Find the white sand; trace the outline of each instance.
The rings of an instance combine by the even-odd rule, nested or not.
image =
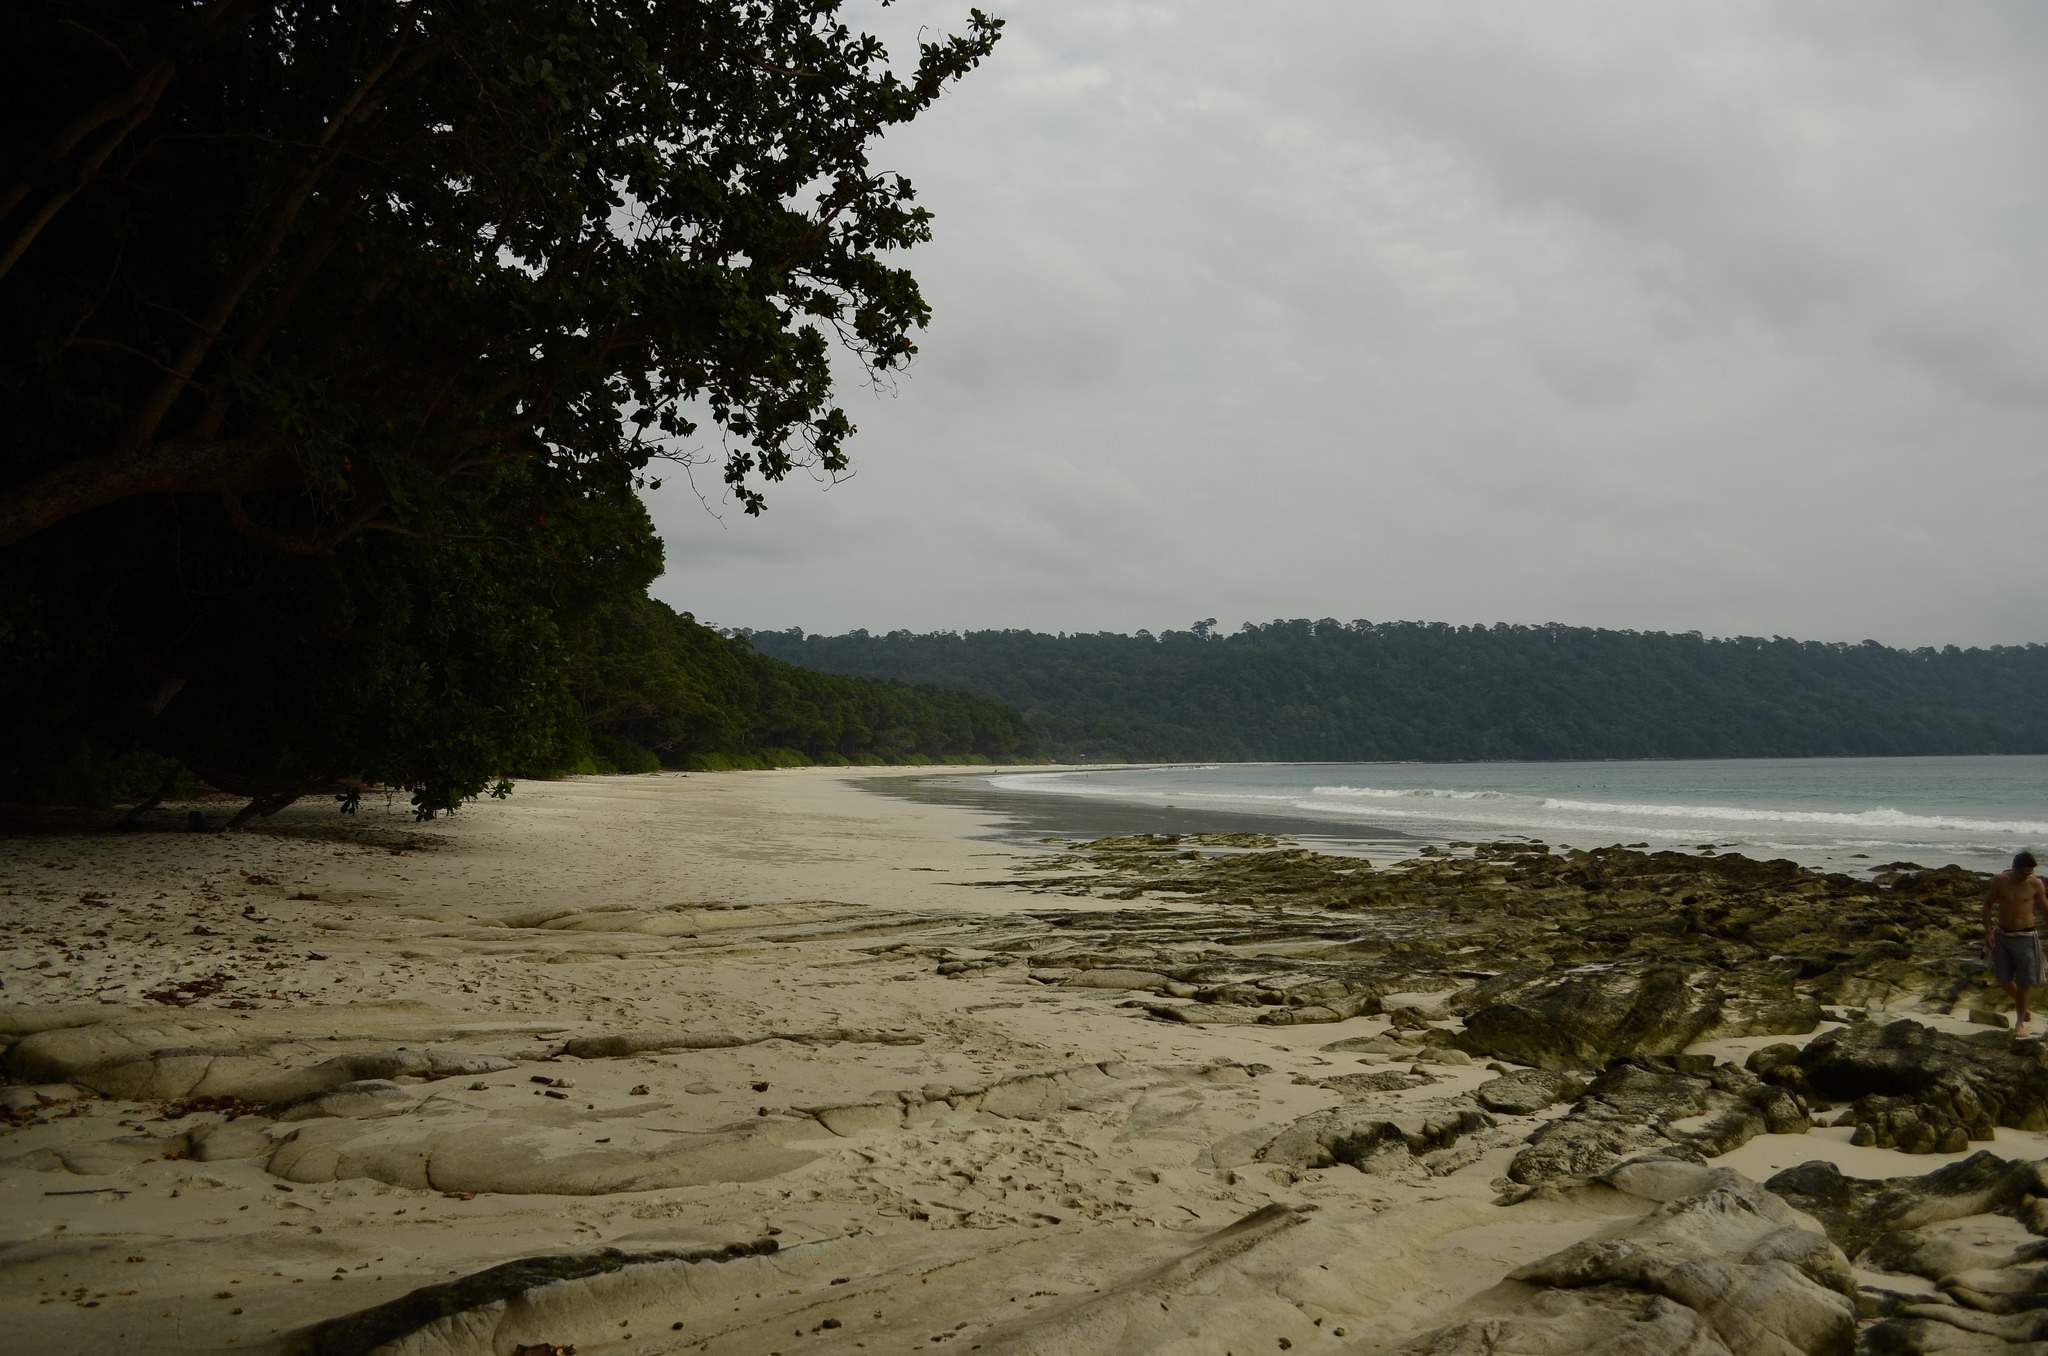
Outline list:
[[[711,1246],[774,1235],[780,1254],[680,1269],[690,1280],[525,1315],[523,1337],[602,1352],[970,1349],[1227,1353],[1382,1349],[1529,1261],[1649,1204],[1602,1188],[1500,1208],[1493,1185],[1531,1121],[1460,1171],[1369,1176],[1345,1167],[1299,1173],[1243,1161],[1261,1138],[1339,1097],[1293,1078],[1359,1071],[1362,1061],[1317,1050],[1386,1023],[1198,1028],[1148,1021],[1117,991],[1043,988],[1017,965],[938,975],[1047,902],[1008,883],[1032,853],[974,837],[967,813],[868,794],[848,783],[877,773],[817,770],[537,782],[428,826],[374,799],[353,819],[304,803],[242,835],[56,835],[0,843],[0,894],[7,902],[0,1014],[25,1031],[65,1004],[90,1010],[65,1021],[187,1022],[212,1045],[223,1028],[306,1058],[393,1042],[514,1057],[513,1071],[404,1083],[409,1110],[371,1127],[401,1149],[438,1125],[438,1165],[494,1138],[525,1136],[527,1168],[655,1154],[731,1126],[739,1164],[700,1183],[593,1195],[439,1191],[361,1177],[282,1184],[255,1159],[164,1158],[144,1142],[82,1174],[59,1160],[121,1137],[172,1137],[221,1113],[166,1120],[154,1102],[62,1102],[0,1142],[0,1326],[16,1350],[144,1353],[263,1349],[298,1327],[516,1258],[589,1249]],[[543,1061],[568,1038],[639,1030],[813,1033],[847,1028],[920,1044],[767,1042],[604,1059]],[[1818,1156],[1865,1177],[1925,1172],[1945,1160],[1848,1147],[1846,1130],[1757,1139],[1724,1162],[1754,1176]],[[954,1091],[1066,1069],[1053,1100],[1027,1118],[941,1100]],[[1272,1202],[1304,1209],[1245,1252],[1206,1240],[1218,1229]],[[1475,1066],[1385,1102],[1424,1109],[1491,1076]],[[216,975],[227,979],[182,1009],[145,996]],[[2036,1157],[2041,1137],[2003,1131],[1998,1151]],[[551,1099],[534,1078],[574,1080]]]

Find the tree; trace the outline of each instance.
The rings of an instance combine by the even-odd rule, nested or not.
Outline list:
[[[350,775],[416,786],[429,813],[560,747],[573,709],[558,663],[563,612],[639,591],[659,570],[659,545],[635,495],[658,462],[713,463],[748,514],[763,508],[763,487],[801,468],[840,473],[853,426],[830,401],[832,338],[876,372],[904,363],[928,314],[913,277],[884,257],[930,236],[908,182],[869,164],[875,138],[916,116],[991,51],[1002,22],[972,10],[965,35],[921,43],[915,70],[899,78],[879,42],[838,22],[839,0],[325,0],[27,0],[0,21],[16,61],[0,103],[0,428],[0,686],[13,710],[3,765],[17,782],[82,755],[107,766],[142,747],[248,789],[254,809]]]

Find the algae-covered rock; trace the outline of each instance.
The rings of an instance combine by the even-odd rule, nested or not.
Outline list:
[[[1991,1030],[1963,1038],[1907,1020],[1882,1024],[1860,1023],[1822,1034],[1800,1052],[1794,1064],[1773,1072],[1775,1078],[1794,1068],[1816,1095],[1852,1105],[1833,1123],[1856,1126],[1856,1142],[1918,1153],[1959,1151],[1972,1141],[1991,1141],[1995,1125],[2033,1131],[2048,1130],[2048,1053],[2039,1042],[2017,1042],[2005,1031]]]
[[[1586,966],[1571,974],[1526,985],[1511,1001],[1493,1003],[1468,1014],[1461,1044],[1469,1051],[1552,1070],[1600,1068],[1621,1054],[1676,1054],[1694,1041],[1720,1017],[1715,972],[1703,966],[1676,964]]]
[[[1405,1071],[1390,1069],[1364,1073],[1338,1075],[1313,1081],[1318,1085],[1344,1094],[1348,1099],[1378,1102],[1377,1094],[1403,1091],[1432,1084],[1439,1080],[1415,1066]]]
[[[1385,1056],[1414,1056],[1420,1048],[1419,1043],[1397,1039],[1392,1033],[1366,1037],[1352,1037],[1322,1045],[1318,1048],[1325,1053],[1346,1053],[1375,1054]]]
[[[1647,1150],[1699,1160],[1720,1156],[1762,1133],[1804,1133],[1810,1124],[1805,1108],[1786,1090],[1761,1083],[1745,1071],[1724,1063],[1698,1075],[1679,1072],[1671,1060],[1639,1057],[1616,1063],[1589,1084],[1567,1117],[1541,1125],[1511,1163],[1507,1174],[1516,1184],[1535,1185],[1564,1178],[1595,1176],[1610,1170],[1622,1157]]]
[[[1743,977],[1700,963],[1634,960],[1578,967],[1558,976],[1532,976],[1514,985],[1481,986],[1499,998],[1469,1012],[1459,1044],[1468,1051],[1553,1070],[1601,1068],[1614,1059],[1634,1055],[1676,1055],[1697,1041],[1755,1034],[1803,1034],[1817,1027],[1823,1014],[1818,1003],[1772,985],[1752,981],[1746,994],[1737,991]]]
[[[1908,1227],[1883,1233],[1857,1258],[1858,1264],[1868,1269],[1916,1275],[1933,1282],[1970,1272],[2007,1269],[2016,1265],[2048,1261],[2048,1240],[2038,1240],[2015,1247],[1969,1242],[1959,1238],[1938,1236]]]
[[[826,1029],[813,1031],[742,1034],[726,1031],[635,1031],[572,1039],[564,1043],[562,1054],[585,1059],[616,1058],[675,1049],[695,1050],[731,1048],[780,1040],[809,1045],[827,1045],[840,1043],[902,1046],[922,1044],[923,1037],[902,1032],[843,1029]]]
[[[1032,972],[1067,985],[1091,971],[1165,977],[1157,991],[1195,1004],[1138,1003],[1136,1010],[1173,1021],[1285,1024],[1337,1021],[1386,1009],[1395,1025],[1428,1042],[1447,1040],[1471,1054],[1557,1070],[1598,1070],[1619,1056],[1678,1053],[1699,1040],[1813,1033],[1830,1003],[1890,1008],[1911,1002],[1939,1010],[1990,1003],[1981,972],[1958,947],[1957,919],[1981,899],[1983,877],[1963,870],[1880,869],[1872,881],[1807,870],[1790,861],[1611,848],[1561,851],[1524,842],[1480,843],[1375,869],[1357,860],[1292,848],[1204,857],[1181,843],[1132,838],[1079,846],[1061,870],[1032,869],[1027,888],[1070,896],[1175,898],[1176,906],[1038,913],[997,946],[1029,957]],[[1462,1033],[1439,1025],[1447,1017],[1464,1017]]]
[[[1771,1179],[1789,1199],[1820,1219],[1849,1249],[1867,1243],[1856,1263],[1867,1272],[1912,1274],[1936,1283],[1936,1294],[1880,1294],[1870,1315],[1880,1320],[1864,1330],[1861,1350],[1872,1353],[2004,1352],[2037,1353],[2048,1339],[2048,1241],[2012,1246],[1994,1241],[1995,1231],[1924,1228],[1990,1211],[2013,1211],[2026,1218],[2043,1200],[2032,1193],[2048,1190],[2048,1163],[2008,1163],[1983,1152],[1922,1177],[1866,1181],[1844,1177],[1824,1162],[1807,1163]]]
[[[1510,1164],[1507,1175],[1515,1183],[1534,1185],[1567,1177],[1589,1177],[1605,1172],[1625,1156],[1671,1143],[1663,1128],[1669,1123],[1705,1112],[1712,1087],[1705,1080],[1622,1064],[1595,1079],[1567,1117],[1541,1125]]]

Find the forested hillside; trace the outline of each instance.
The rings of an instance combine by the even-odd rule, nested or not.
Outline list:
[[[996,701],[966,691],[830,674],[792,665],[755,652],[744,637],[726,637],[657,601],[638,597],[607,605],[587,617],[572,635],[565,677],[581,708],[591,746],[571,752],[572,764],[589,760],[600,769],[647,771],[662,765],[704,768],[1028,760],[1038,755],[1038,737],[1020,713]]]
[[[1024,709],[1055,759],[1162,760],[1552,759],[2048,753],[2048,645],[1902,650],[1879,645],[1601,630],[1560,626],[1477,626],[1292,620],[1218,634],[1205,622],[1185,631],[1052,635],[1026,631],[822,636],[793,631],[749,633],[760,652],[829,672],[923,683],[978,692]]]

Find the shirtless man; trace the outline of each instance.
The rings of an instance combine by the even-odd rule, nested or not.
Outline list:
[[[2032,853],[2023,850],[2014,856],[2012,868],[1992,876],[1983,910],[1985,945],[1997,981],[2016,1004],[2016,1037],[2027,1036],[2031,1015],[2029,989],[2042,983],[2043,953],[2036,925],[2036,906],[2048,908],[2048,891],[2034,873],[2037,863]]]

